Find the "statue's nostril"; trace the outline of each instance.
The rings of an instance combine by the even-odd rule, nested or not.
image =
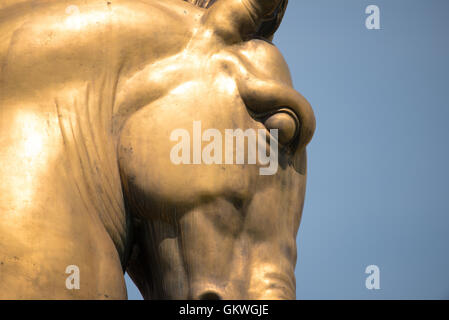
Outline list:
[[[213,291],[208,291],[206,292],[205,292],[200,295],[199,296],[199,300],[222,300],[222,297],[217,293]]]

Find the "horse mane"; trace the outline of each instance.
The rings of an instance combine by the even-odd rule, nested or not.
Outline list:
[[[279,27],[281,23],[286,10],[288,4],[288,0],[281,0],[276,10],[271,15],[266,17],[259,27],[257,32],[253,35],[256,37],[260,37],[268,39],[272,39],[275,33]],[[216,0],[183,0],[202,8],[208,8],[213,5]]]

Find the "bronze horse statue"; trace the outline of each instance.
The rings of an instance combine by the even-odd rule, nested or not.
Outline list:
[[[0,8],[0,299],[127,299],[124,275],[126,270],[146,299],[295,299],[296,237],[302,212],[306,181],[306,146],[314,133],[315,121],[310,104],[293,88],[288,68],[281,54],[271,41],[287,6],[287,0],[227,0],[205,1],[159,0],[1,0]],[[190,131],[195,121],[201,121],[202,128],[224,132],[228,129],[257,130],[276,130],[279,146],[276,174],[260,175],[262,163],[176,165],[169,159],[173,143],[171,133],[180,127]],[[77,266],[79,287],[67,288],[67,266]],[[268,139],[258,144],[269,144]]]

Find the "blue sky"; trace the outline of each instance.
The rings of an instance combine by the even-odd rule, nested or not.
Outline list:
[[[449,299],[449,124],[449,0],[381,0],[375,1],[353,0],[290,0],[289,8],[275,40],[290,66],[295,86],[313,105],[317,120],[317,131],[309,147],[309,174],[305,208],[298,238],[297,299]],[[380,268],[380,290],[368,290],[365,286],[365,267],[373,264]],[[380,30],[368,30],[365,26],[365,7],[376,4],[380,9]],[[129,299],[141,298],[136,288],[127,277]]]

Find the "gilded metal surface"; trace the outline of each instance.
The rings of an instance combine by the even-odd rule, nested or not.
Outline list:
[[[0,9],[0,299],[127,299],[123,273],[126,269],[147,299],[295,299],[296,234],[299,226],[306,184],[305,147],[312,137],[315,125],[313,113],[307,101],[293,89],[288,68],[277,48],[263,37],[270,38],[279,25],[287,1],[243,0],[191,1],[198,5],[179,0],[1,0]],[[226,129],[279,129],[280,151],[275,175],[260,175],[260,164],[219,165],[213,164],[178,165],[171,161],[171,133],[180,128],[190,131],[199,120],[203,129],[212,128],[224,133]],[[66,268],[73,265],[79,268],[80,288],[68,288]]]

